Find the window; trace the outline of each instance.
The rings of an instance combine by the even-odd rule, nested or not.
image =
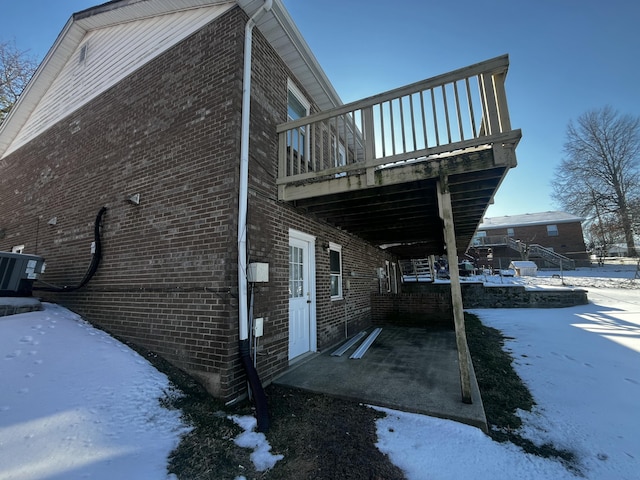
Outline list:
[[[310,103],[304,97],[298,88],[289,80],[287,96],[288,121],[296,120],[309,115]],[[300,159],[304,157],[306,149],[306,128],[303,126],[287,133],[287,146],[299,155]]]
[[[397,265],[396,263],[392,263],[392,270],[391,275],[392,273],[391,286],[391,292],[395,294],[399,293],[398,292],[397,275]]]
[[[558,236],[558,230],[557,225],[547,225],[547,232],[548,236]]]
[[[301,247],[289,246],[289,298],[301,298],[305,295],[304,280],[304,258],[303,260],[304,251]]]
[[[342,299],[342,276],[341,253],[341,246],[333,243],[329,243],[330,267],[330,285],[331,299],[333,300]]]
[[[391,292],[390,271],[390,263],[389,261],[385,261],[385,276],[386,276],[385,280],[386,286],[386,290],[387,292]]]
[[[507,228],[507,236],[509,237],[513,237],[515,236],[514,229],[515,228]]]

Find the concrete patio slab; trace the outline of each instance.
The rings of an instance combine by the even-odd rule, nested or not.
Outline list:
[[[321,353],[315,353],[296,363],[286,372],[274,380],[276,384],[353,400],[367,404],[454,420],[487,430],[486,418],[475,375],[472,375],[472,404],[462,403],[455,333],[451,330],[438,330],[415,327],[404,327],[386,326],[364,356],[358,360],[348,358],[361,342],[357,343],[341,356],[330,355],[340,345]]]

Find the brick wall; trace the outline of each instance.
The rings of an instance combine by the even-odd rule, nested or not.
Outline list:
[[[450,291],[445,291],[393,294],[372,294],[373,318],[374,324],[379,325],[390,324],[404,326],[440,327],[453,328],[453,312]]]
[[[26,253],[37,253],[47,259],[46,281],[58,285],[77,285],[90,263],[94,219],[102,205],[108,208],[103,224],[103,262],[88,286],[77,293],[45,294],[46,298],[63,304],[113,334],[153,350],[197,377],[215,395],[229,401],[244,391],[245,379],[238,356],[237,247],[237,212],[243,45],[246,16],[238,7],[234,9],[152,61],[3,160],[0,165],[0,231],[0,251],[24,243]],[[288,233],[290,227],[316,236],[318,345],[320,349],[343,339],[345,322],[350,333],[371,321],[370,293],[379,289],[375,271],[389,256],[356,238],[313,219],[277,200],[277,144],[276,125],[286,120],[286,83],[290,73],[256,28],[254,32],[248,245],[249,260],[270,263],[270,281],[254,290],[254,313],[266,319],[265,336],[260,339],[259,374],[267,381],[288,366]],[[321,249],[324,240],[341,244],[345,272],[355,272],[344,280],[345,300],[331,301],[329,295],[328,254]],[[140,206],[127,203],[128,195],[140,193]],[[47,222],[56,216],[56,226]]]
[[[46,281],[58,285],[78,284],[90,261],[94,219],[101,206],[107,206],[103,230],[103,262],[92,282],[80,293],[59,295],[47,294],[47,298],[62,303],[114,334],[152,349],[197,376],[215,394],[226,399],[234,395],[233,380],[242,373],[237,366],[237,289],[234,275],[238,161],[244,14],[237,8],[155,59],[3,160],[0,189],[3,206],[0,223],[6,232],[0,247],[8,250],[12,245],[25,244],[25,252],[41,254],[47,259]],[[125,200],[130,194],[140,193],[140,206],[133,206]],[[55,227],[46,223],[54,216],[58,218]]]

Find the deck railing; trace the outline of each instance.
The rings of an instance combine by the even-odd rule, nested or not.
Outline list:
[[[429,79],[280,125],[276,128],[279,135],[279,164],[278,183],[300,182],[344,176],[354,171],[366,171],[368,183],[373,182],[373,173],[376,168],[393,163],[409,161],[500,141],[502,137],[506,139],[511,129],[504,86],[509,57],[505,55]]]

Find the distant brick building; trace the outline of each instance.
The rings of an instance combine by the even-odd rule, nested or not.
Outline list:
[[[552,252],[572,260],[575,266],[589,265],[589,256],[586,250],[581,222],[582,218],[560,211],[545,212],[519,215],[487,218],[479,225],[469,253],[478,259],[479,266],[485,265],[495,268],[506,268],[511,261],[526,259],[536,262],[539,268],[559,268],[558,259],[553,258]]]

